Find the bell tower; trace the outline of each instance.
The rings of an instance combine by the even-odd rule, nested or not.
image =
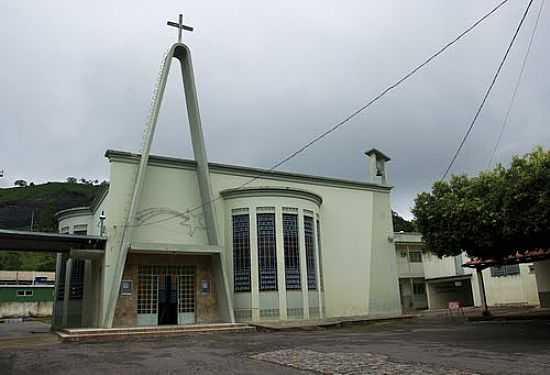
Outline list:
[[[365,153],[369,159],[368,161],[369,165],[369,182],[375,183],[387,186],[389,186],[389,180],[387,168],[387,164],[391,159],[383,153],[375,148],[373,148]]]

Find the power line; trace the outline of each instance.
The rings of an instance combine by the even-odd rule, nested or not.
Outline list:
[[[335,131],[347,123],[352,119],[368,108],[383,97],[388,93],[399,86],[408,79],[435,59],[453,45],[473,30],[498,10],[510,0],[503,0],[487,13],[476,21],[464,31],[442,47],[420,64],[415,67],[394,83],[389,86],[365,104],[340,121],[335,124],[327,130],[312,139],[297,150],[288,155],[268,169],[267,171],[272,171],[284,164],[305,151],[310,147]],[[184,212],[188,213],[192,212],[222,198],[219,196],[200,205]],[[176,216],[170,217],[151,222],[134,225],[135,226],[151,225],[174,219]],[[258,179],[260,176],[256,176],[235,189],[241,189]]]
[[[496,143],[493,150],[492,155],[489,160],[487,168],[491,168],[496,155],[497,150],[499,146],[510,116],[517,94],[519,88],[521,83],[528,58],[531,50],[543,9],[545,0],[541,0],[541,1],[537,16],[536,21],[531,34],[526,52],[522,62],[521,68],[516,83],[506,114],[504,118],[500,132]]]
[[[449,172],[457,158],[460,152],[471,132],[485,104],[487,99],[493,88],[512,47],[522,26],[530,8],[534,0],[530,0],[525,10],[512,38],[502,59],[499,64],[499,65],[487,90],[486,91],[482,101],[475,114],[474,117],[469,126],[450,162],[448,166],[440,179],[440,180],[444,180],[447,176]]]

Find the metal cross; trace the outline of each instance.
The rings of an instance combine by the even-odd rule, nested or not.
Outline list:
[[[193,31],[193,27],[187,26],[183,24],[183,14],[179,14],[179,21],[178,23],[169,21],[167,23],[168,26],[170,26],[178,28],[178,43],[181,43],[182,35],[182,30],[191,31]]]

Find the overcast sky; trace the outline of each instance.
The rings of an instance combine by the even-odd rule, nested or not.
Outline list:
[[[368,101],[379,92],[455,36],[497,4],[500,0],[290,1],[48,1],[0,0],[0,168],[5,170],[0,187],[10,186],[19,178],[37,182],[64,180],[67,176],[108,179],[108,165],[103,153],[109,148],[139,152],[154,85],[165,50],[176,40],[177,31],[164,25],[183,11],[186,23],[195,27],[195,32],[183,35],[192,52],[209,161],[267,168]],[[375,146],[390,156],[393,207],[408,218],[417,192],[426,191],[443,172],[473,116],[514,31],[528,0],[511,0],[501,10],[409,81],[327,138],[280,169],[289,171],[362,180],[367,179],[367,162],[363,152]],[[550,146],[550,81],[549,68],[550,4],[547,4],[508,126],[497,154],[497,161],[508,163],[512,155],[529,152],[535,145]],[[501,76],[475,128],[452,172],[474,174],[486,168],[499,132],[541,0],[536,0]],[[192,158],[182,85],[178,69],[172,69],[153,147],[154,154]]]

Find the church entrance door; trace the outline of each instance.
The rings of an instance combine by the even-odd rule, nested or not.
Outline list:
[[[177,317],[177,291],[175,283],[175,275],[171,273],[166,273],[161,275],[159,289],[159,304],[158,325],[173,325],[178,324]]]
[[[177,276],[178,302],[178,324],[194,324],[196,319],[195,314],[195,296],[196,292],[195,283],[195,267],[184,267],[185,272]]]

